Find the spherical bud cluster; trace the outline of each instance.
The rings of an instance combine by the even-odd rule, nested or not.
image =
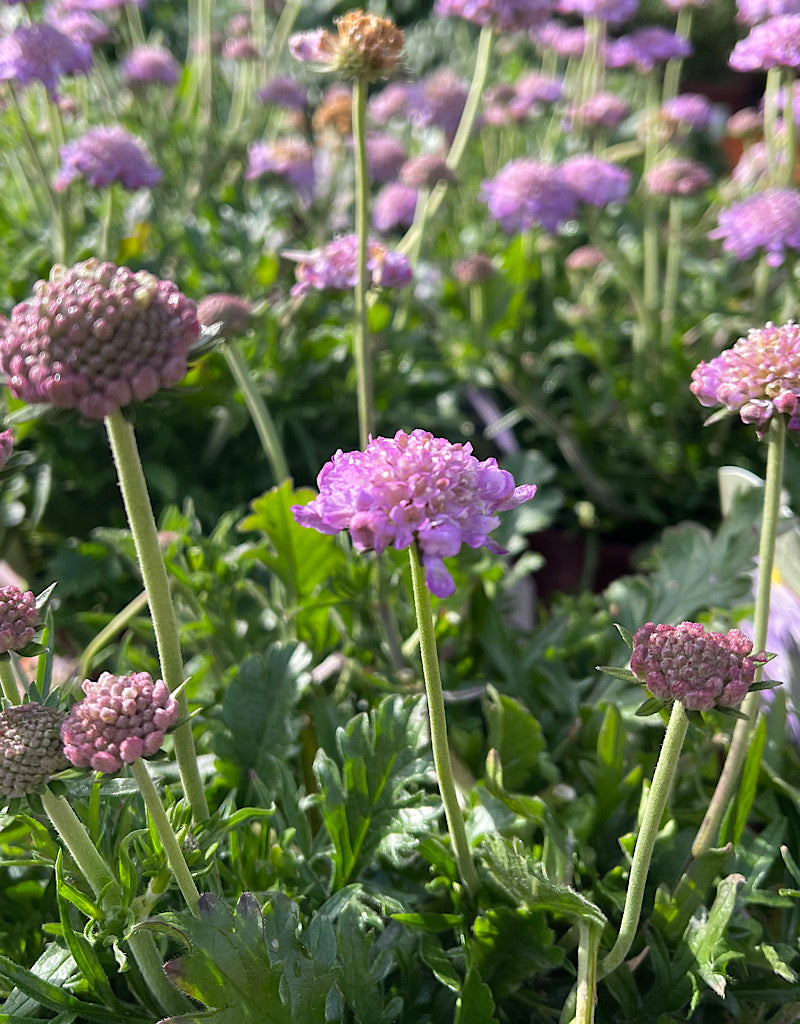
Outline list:
[[[197,316],[200,323],[204,326],[210,327],[215,324],[221,324],[220,332],[223,338],[234,337],[246,329],[252,316],[252,306],[247,300],[236,295],[225,293],[212,293],[200,300],[197,305]]]
[[[53,184],[56,191],[62,191],[76,178],[81,176],[94,188],[107,187],[118,181],[124,189],[132,191],[142,188],[154,188],[161,180],[163,172],[150,161],[141,139],[129,133],[120,125],[94,127],[78,139],[60,147],[61,169]]]
[[[481,254],[475,254],[456,261],[453,265],[453,272],[456,278],[460,283],[468,286],[483,283],[490,280],[496,273],[494,266],[490,258]]]
[[[681,196],[693,194],[706,188],[713,181],[710,172],[700,164],[684,158],[674,158],[665,160],[651,167],[646,176],[646,184],[649,192],[654,195]]]
[[[709,710],[716,706],[731,707],[739,704],[753,683],[756,668],[768,659],[764,652],[751,657],[752,641],[736,628],[725,634],[708,631],[699,623],[685,622],[677,626],[648,623],[634,633],[631,669],[657,699],[664,701],[680,700],[687,710]]]
[[[777,66],[792,68],[800,68],[800,13],[776,16],[752,28],[749,35],[736,43],[729,60],[730,66],[740,72],[766,71]]]
[[[33,640],[39,617],[34,594],[30,592],[24,592],[12,585],[0,589],[0,655],[12,651],[20,651]]]
[[[404,33],[389,20],[355,9],[335,20],[337,35],[322,29],[296,34],[289,39],[290,51],[296,59],[318,65],[321,69],[340,73],[347,77],[364,79],[374,81],[387,76],[396,69],[401,59],[404,43]]]
[[[0,471],[6,466],[12,453],[14,444],[13,432],[9,429],[4,431],[0,432]]]
[[[63,747],[60,730],[64,715],[60,710],[32,702],[10,707],[0,712],[0,797],[9,800],[32,794],[55,774],[68,766]]]
[[[591,205],[601,207],[613,202],[625,201],[630,189],[631,171],[590,155],[581,155],[569,158],[561,164],[560,169],[563,180],[580,200]]]
[[[322,248],[305,253],[284,253],[288,257],[298,261],[296,272],[297,283],[292,288],[291,295],[302,296],[313,290],[340,290],[354,288],[357,278],[357,235],[351,234],[335,239]],[[404,255],[394,252],[377,240],[369,238],[367,249],[367,268],[370,278],[369,284],[380,287],[400,287],[410,283],[413,275],[409,261]]]
[[[306,140],[299,136],[286,138],[273,142],[252,142],[248,148],[248,160],[245,175],[245,180],[253,180],[269,173],[285,179],[297,192],[301,199],[306,203],[310,203],[313,197],[316,178],[312,149]]]
[[[104,671],[96,681],[85,680],[82,687],[86,696],[72,707],[61,727],[65,755],[76,767],[90,767],[100,772],[118,772],[124,763],[131,763],[144,756],[151,756],[161,748],[165,733],[178,720],[179,706],[163,681],[154,682],[148,673],[141,672],[119,677]]]
[[[18,26],[14,31],[0,39],[0,80],[8,80],[23,88],[33,81],[40,81],[52,98],[55,98],[56,88],[59,79],[65,75],[88,72],[92,66],[91,48],[86,44],[72,39],[54,25],[46,22]]]
[[[53,266],[49,280],[36,282],[33,298],[14,307],[9,324],[0,338],[0,369],[8,375],[8,386],[15,396],[31,403],[51,403],[60,407],[76,409],[89,418],[100,419],[135,400],[144,400],[160,389],[176,384],[186,373],[188,351],[201,332],[194,303],[181,294],[172,282],[160,280],[146,271],[133,272],[127,268],[91,259],[71,267]]]
[[[457,554],[464,542],[474,548],[485,546],[496,552],[500,550],[487,536],[500,523],[496,513],[517,507],[534,496],[535,486],[516,486],[510,473],[499,468],[494,458],[480,462],[471,454],[471,444],[455,444],[419,429],[408,434],[400,429],[393,438],[372,438],[365,450],[345,453],[340,450],[318,475],[319,496],[308,505],[291,507],[297,523],[329,535],[348,529],[356,551],[382,551],[391,546],[399,550],[418,543],[428,588],[440,598],[454,593],[454,582],[442,559]]]
[[[455,16],[482,26],[491,25],[496,31],[503,32],[521,31],[533,28],[541,24],[553,14],[555,7],[555,0],[436,0],[433,13],[443,16]]]
[[[740,339],[730,348],[709,362],[702,361],[693,371],[690,389],[704,407],[720,404],[739,414],[743,422],[756,425],[759,437],[763,437],[775,415],[788,415],[788,429],[800,430],[798,407],[800,400],[800,327],[790,322],[779,327],[769,322],[765,327],[751,330],[746,337]]]
[[[785,249],[800,250],[800,192],[792,188],[772,187],[720,211],[718,228],[709,233],[709,237],[723,240],[723,249],[740,260],[747,260],[762,249],[766,254],[767,264],[778,267],[785,259]]]
[[[140,45],[132,50],[123,61],[121,70],[124,81],[131,89],[139,89],[151,84],[160,84],[174,87],[180,76],[180,66],[175,58],[166,48],[156,45]]]
[[[407,228],[413,223],[418,197],[418,191],[409,185],[390,182],[383,187],[376,196],[374,201],[372,222],[377,231],[385,233],[401,228]]]

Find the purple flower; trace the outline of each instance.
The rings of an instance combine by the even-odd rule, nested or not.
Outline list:
[[[578,105],[571,105],[567,111],[567,125],[568,129],[574,123],[587,128],[599,128],[612,130],[620,125],[628,116],[630,112],[630,105],[624,100],[615,94],[607,92],[599,92]]]
[[[252,61],[257,59],[260,55],[258,50],[254,42],[251,38],[243,36],[234,36],[223,41],[222,49],[222,55],[229,59],[237,61]]]
[[[416,188],[431,188],[442,181],[452,184],[457,180],[454,173],[447,165],[445,158],[435,154],[423,154],[406,160],[400,171],[400,179],[403,184],[412,186]]]
[[[13,32],[0,40],[0,80],[13,81],[18,87],[23,87],[36,80],[41,82],[51,97],[55,97],[58,80],[64,75],[88,72],[92,66],[91,48],[87,45],[72,39],[53,25],[45,22],[18,26]]]
[[[676,626],[650,623],[636,631],[633,638],[634,645],[631,660],[631,669],[657,699],[664,701],[681,701],[687,710],[709,710],[716,706],[731,707],[739,704],[753,684],[756,667],[768,659],[764,652],[751,656],[753,644],[740,630],[732,629],[726,634],[708,631],[699,623],[684,622]]]
[[[159,280],[147,271],[133,272],[125,268],[91,259],[71,267],[53,266],[49,280],[36,282],[33,298],[14,307],[10,321],[0,339],[0,370],[7,374],[9,390],[28,403],[51,403],[60,407],[77,409],[85,416],[98,420],[135,400],[142,401],[160,389],[177,383],[186,373],[188,350],[201,332],[194,303],[183,296],[172,282]]]
[[[792,188],[773,187],[720,211],[718,228],[711,232],[708,237],[723,239],[723,249],[741,260],[747,260],[760,250],[765,250],[768,264],[778,266],[783,262],[786,248],[800,250],[800,192]]]
[[[33,640],[39,619],[35,596],[31,591],[25,592],[12,585],[0,589],[0,654],[5,654],[10,651],[21,651]]]
[[[161,181],[162,173],[149,159],[141,140],[118,125],[91,129],[78,139],[61,147],[61,169],[54,182],[54,188],[59,191],[65,189],[76,177],[83,176],[90,186],[97,188],[107,187],[116,182],[131,191],[141,188],[153,188]]]
[[[372,218],[373,226],[380,232],[385,233],[401,228],[407,228],[413,223],[418,197],[417,189],[405,184],[397,183],[388,183],[380,191],[375,198]]]
[[[180,76],[180,66],[172,54],[166,48],[156,45],[141,45],[133,49],[122,62],[122,74],[127,86],[134,88],[154,84],[161,84],[174,87]]]
[[[570,270],[580,272],[586,272],[595,270],[609,261],[605,253],[597,247],[590,245],[584,245],[572,250],[565,259],[565,266]]]
[[[0,795],[6,800],[24,797],[33,793],[56,773],[69,766],[64,754],[60,731],[64,715],[60,710],[33,702],[29,702],[0,710]]]
[[[766,71],[773,67],[780,66],[792,68],[800,68],[800,13],[776,16],[752,28],[748,36],[736,44],[729,60],[730,67],[742,72]]]
[[[559,0],[557,7],[560,14],[575,14],[587,19],[595,19],[613,25],[618,25],[630,19],[636,12],[638,8],[638,0]]]
[[[565,160],[561,165],[560,170],[564,181],[580,200],[589,204],[600,207],[612,202],[624,201],[628,196],[630,188],[631,172],[614,164],[589,155],[580,155]]]
[[[474,548],[485,546],[496,553],[499,549],[487,536],[499,523],[496,513],[514,508],[531,499],[537,489],[531,485],[516,487],[512,475],[500,469],[493,457],[480,463],[471,453],[471,444],[452,443],[418,428],[409,435],[400,429],[393,438],[373,438],[364,451],[344,453],[340,449],[318,475],[319,496],[308,505],[291,507],[297,523],[330,535],[348,529],[356,551],[406,549],[414,542],[418,543],[428,588],[438,597],[450,596],[456,587],[442,559],[458,554],[463,542]]]
[[[258,92],[257,96],[262,103],[302,112],[308,108],[309,102],[308,92],[302,84],[289,76],[281,76],[270,79]]]
[[[65,755],[76,767],[90,767],[97,771],[112,773],[120,770],[122,765],[156,753],[162,746],[165,734],[177,721],[180,707],[162,680],[154,682],[148,673],[140,672],[118,678],[104,671],[96,681],[86,679],[81,685],[86,697],[73,706],[61,727]]]
[[[65,10],[111,11],[115,11],[129,3],[131,3],[141,8],[145,7],[147,0],[61,0],[62,5]]]
[[[292,289],[292,295],[303,296],[313,290],[345,290],[355,287],[357,275],[357,235],[352,234],[339,237],[320,249],[304,253],[283,253],[290,259],[297,260],[296,275],[297,282]],[[369,239],[367,268],[371,276],[371,285],[379,287],[401,287],[409,283],[413,277],[410,263],[406,257],[391,250],[375,239]]]
[[[800,14],[800,0],[737,0],[737,11],[736,20],[751,26],[776,16],[787,14]]]
[[[10,429],[0,432],[0,470],[4,469],[8,462],[13,450],[14,442],[13,432]]]
[[[800,748],[800,720],[795,702],[800,687],[800,601],[797,595],[784,579],[778,569],[774,567],[771,580],[769,621],[766,645],[768,650],[777,654],[770,664],[770,677],[784,683],[787,708],[787,731],[795,746]],[[762,697],[767,705],[774,697],[774,690],[763,690]],[[757,572],[753,588],[755,594],[757,588]]]
[[[539,104],[551,104],[556,102],[562,97],[564,89],[564,80],[536,71],[524,76],[515,83],[513,93],[508,104],[511,115],[516,119],[521,120],[532,112],[538,110]]]
[[[712,122],[713,108],[709,100],[703,94],[685,93],[679,95],[664,103],[661,110],[670,120],[697,130],[707,130]]]
[[[285,178],[298,193],[305,202],[310,202],[313,197],[315,181],[315,174],[312,149],[304,139],[298,136],[273,142],[254,142],[248,148],[248,162],[245,174],[246,180],[253,180],[269,173]]]
[[[559,56],[567,58],[582,56],[586,48],[586,30],[581,26],[569,26],[560,21],[554,19],[545,23],[542,27],[531,32],[531,38],[539,49],[551,50]]]
[[[371,120],[377,124],[385,124],[394,119],[406,118],[407,114],[410,98],[417,93],[419,87],[404,83],[395,82],[387,85],[370,98],[368,110]]]
[[[800,431],[798,404],[800,397],[800,328],[791,321],[778,327],[769,322],[764,328],[753,329],[730,348],[709,362],[702,361],[693,371],[690,389],[704,407],[720,404],[739,414],[744,423],[756,425],[758,436],[763,438],[774,415],[788,415],[788,429]]]
[[[496,272],[490,258],[482,254],[473,254],[453,262],[453,272],[457,280],[461,283],[468,286],[484,283],[492,278]]]
[[[89,12],[80,10],[70,11],[60,4],[48,6],[45,10],[45,20],[77,43],[91,47],[110,41],[112,37],[111,29],[102,21]]]
[[[410,116],[415,125],[422,128],[433,126],[441,128],[449,139],[454,136],[462,116],[468,92],[468,86],[449,68],[443,68],[427,77],[415,88],[408,91],[408,107]]]
[[[541,24],[552,15],[556,0],[436,0],[433,13],[443,16],[455,16],[482,26],[491,25],[496,31],[507,32],[526,30]]]
[[[650,71],[659,63],[676,58],[682,58],[692,55],[693,49],[690,42],[685,38],[658,26],[649,26],[635,31],[628,35],[609,41],[606,45],[605,63],[610,68],[634,67],[642,71]]]
[[[559,168],[535,160],[519,159],[510,162],[492,179],[485,180],[481,187],[481,198],[488,204],[490,216],[499,222],[506,234],[527,231],[534,225],[540,225],[547,232],[554,233],[562,223],[574,217],[577,209],[578,197],[565,183]]]
[[[368,164],[371,177],[377,184],[383,184],[396,178],[407,157],[407,151],[403,143],[389,135],[381,133],[370,133],[367,137],[366,143]]]
[[[646,184],[649,192],[654,195],[677,196],[689,195],[702,190],[710,184],[712,179],[710,172],[700,164],[684,158],[674,158],[664,160],[650,168],[646,176]]]

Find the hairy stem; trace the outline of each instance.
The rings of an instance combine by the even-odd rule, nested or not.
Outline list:
[[[374,393],[374,373],[368,317],[367,291],[368,287],[369,189],[369,172],[366,145],[366,124],[368,81],[359,77],[354,80],[352,113],[356,192],[355,203],[355,227],[357,239],[357,279],[354,293],[355,313],[354,336],[354,353],[357,376],[357,392],[360,447],[365,448],[374,432],[375,418]]]

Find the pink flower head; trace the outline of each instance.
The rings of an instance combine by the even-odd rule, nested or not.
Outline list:
[[[772,17],[788,14],[800,14],[800,0],[737,0],[737,10],[736,21],[753,26]]]
[[[366,139],[367,156],[370,174],[373,181],[381,185],[396,179],[408,155],[405,145],[397,139],[384,133],[370,133]]]
[[[181,294],[172,282],[157,279],[152,274],[90,259],[71,267],[53,266],[49,280],[36,282],[33,298],[16,306],[0,339],[0,369],[8,375],[8,385],[13,395],[31,403],[50,403],[61,407],[78,409],[85,417],[100,419],[135,400],[142,401],[160,389],[176,384],[186,373],[188,350],[201,332],[194,303]]]
[[[139,88],[152,84],[160,84],[174,87],[180,76],[180,65],[170,51],[159,45],[141,45],[136,47],[127,55],[122,65],[122,77],[130,88]]]
[[[468,85],[449,68],[442,68],[429,75],[418,85],[407,91],[407,105],[411,120],[418,128],[435,127],[441,128],[449,139],[453,138],[460,122],[465,105],[468,92]]]
[[[279,76],[270,79],[257,93],[258,99],[265,104],[303,112],[308,109],[309,103],[308,91],[302,84],[290,76]]]
[[[141,139],[131,134],[119,125],[94,127],[78,139],[61,147],[61,169],[52,186],[58,191],[62,191],[76,178],[81,176],[94,188],[107,187],[118,181],[123,188],[132,191],[142,188],[154,188],[161,180],[163,175],[160,169],[151,162]]]
[[[248,148],[248,162],[245,176],[245,180],[254,180],[266,174],[274,174],[284,179],[294,188],[305,203],[310,203],[313,197],[315,182],[315,172],[312,149],[306,140],[299,136],[269,142],[253,142]]]
[[[180,706],[163,681],[154,682],[147,672],[118,677],[104,671],[96,681],[86,679],[81,685],[86,697],[73,706],[61,727],[65,755],[76,767],[90,767],[97,771],[112,773],[121,770],[123,763],[131,763],[144,756],[152,756],[161,748],[165,734],[177,721]]]
[[[582,127],[598,129],[615,129],[630,115],[630,106],[625,100],[615,94],[607,92],[599,92],[580,104],[570,105],[567,111],[567,129],[575,122]]]
[[[708,187],[712,179],[710,172],[700,164],[684,158],[673,158],[664,160],[652,166],[646,176],[646,184],[649,192],[654,195],[678,196],[689,195]]]
[[[0,471],[6,466],[13,450],[14,441],[13,432],[9,429],[4,431],[0,432]]]
[[[709,710],[715,706],[732,707],[739,704],[753,684],[756,667],[768,659],[764,652],[751,656],[753,642],[736,628],[725,634],[708,631],[699,623],[684,622],[677,626],[650,623],[635,631],[630,668],[657,699],[664,701],[680,700],[687,710]]]
[[[498,222],[507,234],[526,231],[538,224],[548,233],[555,233],[560,225],[574,217],[578,206],[578,196],[565,182],[559,168],[537,161],[525,159],[517,159],[506,164],[495,177],[484,181],[481,187],[481,197],[488,205],[490,216]]]
[[[337,238],[320,249],[304,253],[284,253],[287,257],[298,261],[296,272],[297,283],[292,287],[292,295],[302,296],[313,290],[337,290],[350,289],[355,286],[357,273],[357,235],[351,234]],[[371,284],[378,287],[401,287],[411,282],[412,276],[411,264],[404,255],[394,252],[375,239],[369,239],[367,268],[371,276]]]
[[[220,330],[223,337],[229,338],[243,332],[251,321],[253,314],[253,308],[247,300],[237,295],[229,293],[210,293],[200,300],[197,305],[197,314],[199,322],[204,326],[220,325]]]
[[[800,192],[792,188],[772,187],[720,211],[718,228],[709,233],[709,238],[723,239],[723,249],[741,260],[747,260],[761,250],[766,252],[767,262],[772,266],[779,266],[785,258],[785,248],[800,250]]]
[[[111,41],[112,36],[111,29],[96,16],[85,10],[68,10],[61,4],[46,7],[45,16],[46,20],[75,42],[91,47]]]
[[[627,198],[630,190],[631,172],[625,168],[590,155],[579,155],[567,159],[561,165],[561,174],[567,185],[582,202],[601,207],[613,202],[621,202]]]
[[[551,50],[559,56],[569,58],[582,56],[586,48],[587,37],[585,27],[567,25],[557,19],[552,19],[539,28],[534,30],[530,34],[535,45],[541,50]]]
[[[491,25],[496,31],[507,32],[526,30],[539,25],[552,15],[555,5],[555,0],[436,0],[433,13],[443,16],[455,16],[482,26]]]
[[[690,56],[694,50],[689,40],[659,26],[649,26],[636,30],[629,35],[607,42],[605,55],[607,67],[612,68],[634,67],[643,72],[652,70],[656,65],[672,59]]]
[[[747,37],[737,42],[729,60],[730,66],[738,71],[745,72],[766,71],[773,67],[779,66],[791,68],[800,68],[800,13],[775,16],[764,22],[753,27]]]
[[[33,640],[39,616],[33,592],[24,592],[12,585],[0,589],[0,654],[5,654],[10,651],[20,651]]]
[[[372,220],[374,228],[383,233],[387,233],[397,229],[406,228],[412,224],[417,204],[418,196],[417,189],[409,185],[393,182],[385,185],[375,197]]]
[[[637,12],[639,0],[560,0],[557,7],[560,14],[575,14],[586,19],[590,18],[605,22],[611,25],[618,25],[630,19]]]
[[[27,25],[20,25],[11,33],[0,40],[0,80],[10,80],[21,88],[36,80],[41,82],[51,97],[55,96],[57,83],[63,75],[86,73],[93,67],[90,45],[74,40],[53,25],[46,22]]]
[[[709,362],[702,361],[693,371],[690,389],[703,406],[723,405],[733,412],[738,412],[743,422],[756,425],[759,437],[763,437],[773,416],[783,413],[789,417],[788,429],[800,430],[798,403],[800,399],[800,327],[789,322],[778,327],[769,322],[765,327],[751,330],[746,337],[740,339],[729,349]]]
[[[318,474],[319,496],[308,505],[291,508],[298,524],[332,535],[347,528],[357,551],[395,549],[402,550],[418,542],[428,588],[438,597],[450,596],[456,587],[442,559],[458,554],[463,542],[474,548],[486,545],[492,552],[500,550],[487,536],[499,523],[496,513],[514,508],[531,499],[537,489],[532,485],[516,486],[510,473],[500,469],[492,457],[480,463],[471,453],[471,444],[452,443],[418,428],[409,434],[401,430],[392,438],[379,437],[371,440],[364,451],[343,453],[340,449]]]
[[[697,130],[704,130],[710,127],[713,113],[713,108],[711,103],[704,95],[695,93],[683,93],[669,100],[662,105],[661,111],[668,119],[686,127]]]

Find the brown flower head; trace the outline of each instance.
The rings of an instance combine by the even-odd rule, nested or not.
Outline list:
[[[397,67],[401,59],[404,43],[404,33],[389,20],[356,9],[335,20],[336,35],[326,30],[318,30],[296,34],[290,40],[290,50],[297,59],[318,65],[322,70],[340,73],[349,78],[360,78],[373,81],[389,76]]]
[[[31,794],[54,774],[68,766],[59,729],[65,715],[59,710],[32,702],[7,708],[0,712],[0,797],[7,800]]]

